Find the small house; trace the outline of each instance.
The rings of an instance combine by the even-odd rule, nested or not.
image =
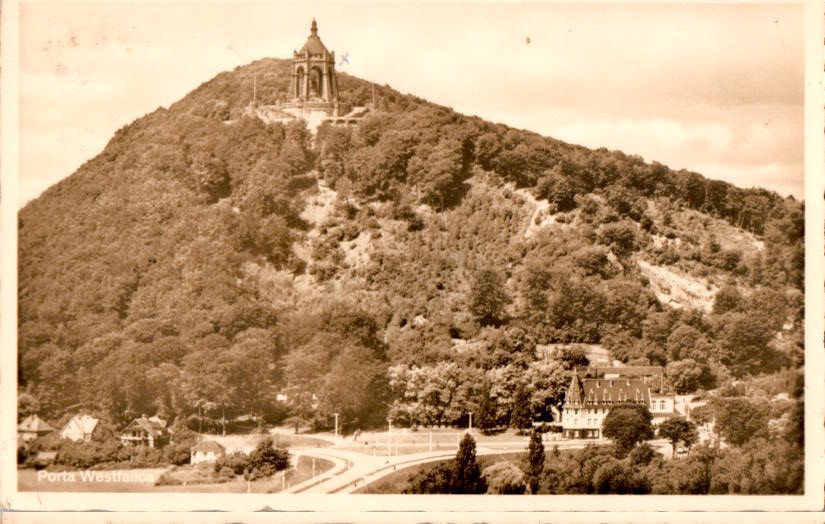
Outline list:
[[[162,447],[169,442],[170,436],[166,426],[166,422],[155,416],[148,419],[145,415],[134,420],[122,430],[120,437],[121,443],[125,446],[139,446],[141,445],[156,448]]]
[[[35,469],[43,469],[53,464],[57,456],[57,452],[53,451],[39,451],[36,455],[33,461],[33,465]]]
[[[214,441],[201,441],[191,448],[190,453],[190,464],[196,464],[204,462],[214,462],[225,455],[225,447]]]
[[[24,419],[18,426],[18,440],[22,443],[26,443],[38,437],[39,437],[47,434],[55,430],[51,426],[34,414]]]
[[[82,441],[87,442],[91,440],[94,433],[99,427],[99,419],[90,416],[86,414],[73,416],[63,427],[60,432],[60,438],[70,440],[74,442]]]

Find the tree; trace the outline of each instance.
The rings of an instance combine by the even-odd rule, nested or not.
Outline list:
[[[532,410],[530,404],[530,396],[525,385],[520,385],[516,392],[513,404],[513,409],[510,418],[510,427],[516,428],[520,432],[532,426]]]
[[[385,363],[375,358],[371,349],[358,344],[343,342],[339,354],[333,361],[325,377],[320,409],[327,414],[338,412],[348,421],[357,426],[382,421],[386,418],[386,396],[383,391],[386,383],[387,369]]]
[[[518,467],[510,462],[502,461],[488,466],[482,473],[482,477],[487,485],[487,489],[486,493],[503,495],[512,494],[524,494],[526,489],[524,474]]]
[[[520,327],[511,327],[485,330],[487,334],[486,338],[488,342],[488,355],[483,364],[485,368],[502,367],[512,364],[521,367],[525,367],[535,360],[536,343],[535,338]]]
[[[198,154],[192,159],[190,168],[200,188],[207,196],[209,202],[214,203],[227,196],[231,193],[230,178],[225,162],[216,158],[214,153],[205,153]]]
[[[734,376],[741,376],[750,371],[764,368],[769,344],[774,335],[772,328],[757,317],[742,313],[729,313],[725,315],[723,325],[718,336],[717,347],[719,354],[719,360],[728,367]]]
[[[453,484],[450,492],[454,494],[480,494],[486,492],[486,487],[484,479],[482,478],[476,456],[476,447],[475,440],[467,433],[461,441],[455,460],[454,467]]]
[[[658,456],[660,456],[648,443],[644,442],[637,446],[630,452],[629,457],[630,463],[635,466],[644,466],[650,463]]]
[[[563,347],[560,352],[559,358],[566,370],[570,370],[578,368],[584,368],[588,367],[590,363],[584,348],[579,344]]]
[[[677,322],[670,331],[670,335],[666,339],[664,345],[669,356],[669,360],[673,361],[690,358],[697,361],[706,361],[712,353],[712,347],[706,336],[702,332],[690,325],[681,322]]]
[[[503,276],[497,271],[490,269],[483,269],[476,274],[472,283],[469,308],[471,312],[482,325],[501,325],[506,319],[505,307],[512,301],[505,288]]]
[[[541,420],[548,421],[553,420],[553,408],[560,408],[564,400],[564,396],[569,383],[569,378],[563,367],[554,362],[548,363],[537,361],[530,364],[524,375],[525,383],[529,385],[531,392],[530,399],[531,411],[539,416]]]
[[[766,437],[768,433],[769,407],[765,403],[755,402],[743,397],[715,399],[712,403],[715,423],[714,429],[730,444],[739,447],[754,438]]]
[[[672,445],[672,456],[675,457],[676,448],[680,441],[688,448],[698,440],[698,434],[695,423],[688,421],[682,417],[671,417],[660,424],[658,432],[660,437],[668,439]]]
[[[598,239],[600,243],[609,247],[620,260],[626,259],[637,247],[636,233],[637,229],[634,223],[628,220],[624,220],[619,222],[611,223],[602,226],[598,233]]]
[[[669,363],[666,368],[666,373],[670,383],[678,394],[685,394],[693,392],[699,387],[704,371],[703,367],[695,361],[691,359],[686,359]]]
[[[476,457],[476,448],[474,439],[467,433],[462,440],[455,458],[449,461],[445,462],[426,472],[421,472],[412,477],[407,484],[404,493],[481,494],[485,492],[487,488],[485,480],[482,476]]]
[[[39,403],[35,397],[25,392],[18,393],[18,408],[17,413],[18,423],[27,417],[38,413],[40,407]]]
[[[557,210],[563,212],[570,211],[576,207],[576,202],[574,199],[576,192],[575,188],[568,178],[561,174],[561,169],[558,165],[552,170],[546,171],[538,184],[536,189],[538,197],[546,199],[551,203],[556,204]]]
[[[476,417],[476,423],[479,429],[486,434],[492,433],[498,426],[496,400],[492,397],[489,383],[485,380],[480,396],[481,399]]]
[[[652,417],[646,406],[638,404],[627,404],[616,405],[610,409],[602,424],[602,432],[605,437],[612,439],[620,455],[625,456],[637,443],[653,438]]]
[[[464,144],[456,138],[448,138],[440,141],[434,149],[424,158],[415,155],[410,161],[408,167],[409,177],[408,182],[415,187],[420,194],[422,201],[440,209],[453,203],[457,187],[460,182],[463,170],[464,150]]]
[[[286,448],[280,446],[276,447],[271,436],[267,436],[258,443],[256,447],[249,456],[247,475],[253,480],[257,478],[270,476],[276,472],[285,469],[289,467],[289,454]]]
[[[596,467],[592,474],[590,482],[592,486],[592,492],[603,494],[626,494],[641,491],[636,484],[632,469],[626,461],[607,456],[601,459],[592,461]]]
[[[544,472],[545,455],[545,451],[542,439],[541,433],[534,429],[531,433],[528,449],[528,453],[525,464],[530,493],[535,494],[538,492],[540,482]]]
[[[713,312],[717,314],[721,314],[737,310],[742,306],[743,298],[737,287],[734,285],[726,285],[717,292],[714,299]]]

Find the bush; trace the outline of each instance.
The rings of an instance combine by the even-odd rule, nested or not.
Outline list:
[[[29,454],[25,445],[17,446],[17,464],[19,465],[25,463],[29,456]]]
[[[75,469],[86,469],[103,464],[114,464],[121,461],[120,456],[121,445],[118,440],[112,439],[105,442],[82,442],[62,441],[57,448],[57,453],[54,463],[58,465],[68,466]]]
[[[488,467],[483,471],[482,476],[486,480],[488,494],[524,494],[526,490],[526,484],[523,472],[515,465],[509,462],[498,462]]]
[[[190,445],[186,443],[177,443],[166,446],[163,450],[163,456],[165,461],[171,464],[178,465],[188,464],[190,460]]]
[[[254,480],[258,478],[267,477],[272,475],[278,471],[288,468],[290,463],[288,450],[282,446],[276,447],[271,436],[268,436],[261,440],[258,444],[249,457],[248,465],[244,473],[247,478]]]
[[[236,451],[217,459],[213,466],[215,472],[225,471],[221,474],[226,474],[226,472],[230,471],[235,475],[243,474],[249,465],[249,456],[241,451]]]
[[[191,415],[186,418],[186,428],[192,431],[197,431],[205,433],[211,433],[216,434],[222,430],[222,425],[220,421],[206,416],[199,417],[196,413]]]
[[[130,462],[131,466],[137,468],[152,467],[161,465],[165,465],[163,449],[153,448],[143,446],[139,446],[131,449],[133,451]]]
[[[408,480],[407,485],[403,491],[404,494],[446,494],[450,492],[453,481],[455,460],[453,459],[440,464],[428,471],[424,472],[420,472],[413,476]]]
[[[163,473],[154,485],[160,486],[167,485],[191,485],[221,483],[233,480],[235,476],[233,472],[227,468],[217,471],[213,470],[208,464],[203,463],[193,466],[188,466],[180,468],[175,467]]]

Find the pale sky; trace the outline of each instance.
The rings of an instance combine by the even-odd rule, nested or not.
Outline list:
[[[263,57],[287,58],[305,42],[313,15],[317,20],[321,39],[338,57],[347,52],[351,63],[337,69],[451,107],[458,111],[586,146],[616,149],[746,187],[760,186],[802,198],[804,182],[804,66],[803,13],[802,5],[628,5],[515,3],[445,4],[366,3],[116,2],[65,3],[37,2],[20,5],[20,206],[100,152],[117,129],[160,106],[166,107],[218,73]]]

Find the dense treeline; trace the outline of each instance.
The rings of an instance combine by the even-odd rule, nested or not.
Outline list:
[[[474,455],[474,441],[466,434],[455,458],[408,476],[404,493],[575,494],[751,494],[802,493],[804,470],[803,380],[801,374],[786,373],[771,380],[757,381],[751,385],[759,390],[745,391],[741,386],[722,389],[688,419],[673,416],[654,428],[648,408],[633,403],[614,405],[602,424],[604,434],[612,440],[609,445],[589,445],[582,449],[560,451],[557,444],[547,453],[541,434],[534,429],[531,434],[527,456],[519,461],[507,460],[480,470]],[[783,403],[770,403],[763,397],[783,380],[793,381],[792,396]],[[654,434],[672,443],[672,458],[668,460],[645,441],[654,438]],[[706,425],[713,421],[714,440],[697,445],[697,425]],[[788,419],[786,424],[774,423],[783,418]]]
[[[672,387],[681,393],[725,385],[733,380],[802,366],[803,204],[765,190],[743,189],[606,149],[592,150],[466,116],[384,86],[375,86],[376,111],[357,127],[321,127],[314,138],[303,123],[267,123],[246,113],[256,76],[259,101],[272,103],[287,90],[289,62],[267,59],[216,76],[167,109],[161,108],[120,129],[100,154],[22,209],[19,216],[19,386],[43,417],[56,419],[84,408],[119,426],[144,413],[157,413],[190,426],[217,428],[238,415],[257,415],[268,421],[329,427],[338,412],[346,431],[381,423],[389,413],[408,424],[460,424],[469,409],[486,414],[487,428],[524,427],[532,420],[548,420],[561,401],[570,361],[536,362],[536,345],[554,343],[601,343],[622,362],[665,365]],[[640,261],[679,271],[715,290],[713,308],[670,307],[642,269]],[[373,91],[367,82],[340,73],[339,82],[344,102],[366,105]]]

